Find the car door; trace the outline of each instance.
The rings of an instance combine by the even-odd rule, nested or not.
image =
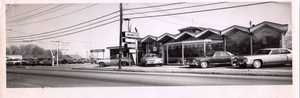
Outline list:
[[[222,62],[230,62],[231,60],[231,58],[229,54],[225,52],[222,52]]]
[[[278,49],[275,49],[274,51],[273,49],[268,57],[268,61],[270,61],[267,63],[272,64],[282,64],[283,60],[283,59],[282,55]]]
[[[215,52],[215,53],[212,58],[212,63],[219,63],[223,62],[222,57],[222,53],[220,52]]]
[[[111,58],[109,61],[111,66],[112,65],[118,65],[119,63],[119,58],[115,57]]]

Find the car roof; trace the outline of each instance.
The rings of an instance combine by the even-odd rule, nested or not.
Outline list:
[[[262,50],[270,50],[283,49],[288,49],[286,48],[265,48],[263,49],[259,49]]]
[[[145,54],[148,55],[158,55],[153,53],[147,53],[149,54]]]

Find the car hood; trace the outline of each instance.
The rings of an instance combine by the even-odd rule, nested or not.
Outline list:
[[[241,59],[246,58],[256,57],[267,56],[265,55],[243,55],[239,56],[235,56],[235,58]]]
[[[153,57],[144,58],[147,60],[151,60],[162,59],[162,58]]]
[[[185,60],[189,60],[202,59],[208,59],[213,57],[204,56],[206,57],[189,57],[185,58]]]

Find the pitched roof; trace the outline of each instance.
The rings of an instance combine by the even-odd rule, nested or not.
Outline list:
[[[184,32],[180,34],[175,37],[175,39],[178,39],[184,36],[185,35],[189,35],[193,37],[194,37],[195,34],[188,32]]]
[[[184,27],[186,28],[177,29],[180,31],[189,30],[193,29],[197,29],[201,31],[205,30],[207,28],[199,27],[190,26],[188,27]]]
[[[37,55],[37,58],[51,58],[51,55]]]
[[[80,59],[83,58],[79,55],[66,55],[73,59]]]
[[[218,35],[222,35],[220,34],[220,30],[213,29],[209,28],[206,29],[206,30],[199,33],[194,36],[195,37],[197,38],[207,34],[208,33],[213,33]]]
[[[72,58],[66,55],[60,55],[60,57],[61,59],[72,60]]]
[[[157,37],[150,35],[148,35],[141,40],[142,44],[143,42],[147,42],[156,41]]]
[[[164,34],[158,37],[157,40],[157,41],[161,41],[163,39],[167,37],[174,39],[175,39],[175,35],[173,35],[169,33],[164,33]]]
[[[278,30],[279,32],[283,32],[285,34],[287,32],[288,28],[288,24],[280,24],[272,22],[266,21],[263,22],[258,24],[250,28],[251,33],[252,32],[256,32],[254,31],[258,30],[263,27],[268,27]]]
[[[248,33],[249,33],[249,28],[241,26],[235,25],[232,26],[227,28],[221,31],[221,35],[227,36],[232,35],[230,34],[234,31],[235,32],[237,30],[242,31]]]
[[[21,58],[26,59],[36,59],[34,57],[30,55],[25,55],[27,56],[24,56]]]

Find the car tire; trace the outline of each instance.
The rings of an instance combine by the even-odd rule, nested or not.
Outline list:
[[[238,63],[234,61],[237,61],[236,59],[234,60],[233,59],[230,63],[231,65],[235,67],[237,64]]]
[[[209,66],[208,62],[204,61],[200,63],[200,67],[203,68],[207,68],[208,64]]]
[[[162,64],[158,65],[161,66],[162,66]]]
[[[129,64],[125,61],[122,61],[121,64],[123,66],[127,66]]]
[[[259,60],[254,60],[253,65],[253,67],[257,69],[261,67],[262,65],[261,61]]]
[[[105,65],[105,63],[101,62],[99,63],[99,67],[104,67]]]

